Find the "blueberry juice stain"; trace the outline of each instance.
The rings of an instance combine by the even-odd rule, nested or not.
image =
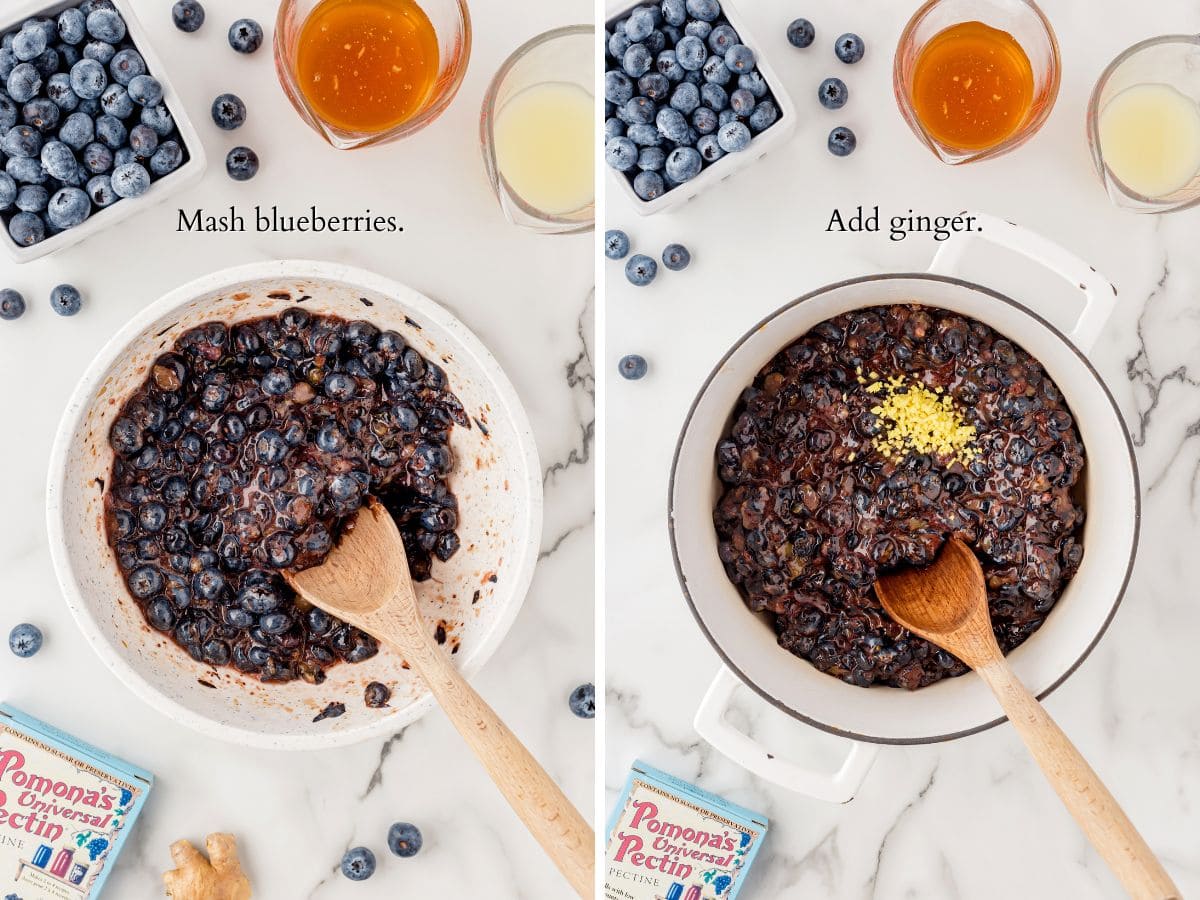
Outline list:
[[[434,559],[447,561],[459,550],[457,500],[448,483],[455,461],[449,445],[452,429],[472,427],[442,368],[424,357],[397,332],[292,308],[278,315],[234,324],[206,323],[188,331],[154,362],[145,381],[125,402],[109,433],[114,462],[104,499],[107,536],[128,589],[151,627],[168,636],[195,660],[216,666],[230,665],[265,682],[323,682],[331,665],[368,660],[379,651],[375,639],[296,597],[281,572],[320,565],[361,506],[374,495],[386,506],[402,533],[414,581],[429,580]]]

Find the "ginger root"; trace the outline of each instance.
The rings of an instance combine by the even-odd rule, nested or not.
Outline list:
[[[238,855],[236,839],[232,834],[209,834],[206,840],[208,859],[187,840],[180,840],[171,845],[170,852],[176,868],[163,875],[167,896],[175,900],[251,900],[251,884],[242,870]]]

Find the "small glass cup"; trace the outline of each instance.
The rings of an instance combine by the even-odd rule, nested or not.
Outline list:
[[[548,82],[562,82],[578,85],[590,95],[594,95],[595,28],[589,24],[557,28],[537,36],[518,48],[499,69],[492,81],[484,100],[481,115],[480,140],[487,174],[504,215],[513,224],[537,232],[549,234],[574,234],[594,230],[595,202],[566,214],[554,214],[535,208],[519,196],[504,179],[498,165],[495,141],[496,118],[506,102],[521,91]]]
[[[274,40],[274,56],[277,75],[285,93],[301,117],[332,146],[338,149],[351,149],[388,143],[412,135],[434,121],[450,104],[462,84],[470,56],[472,37],[470,14],[465,0],[421,0],[418,4],[433,25],[437,36],[439,53],[439,71],[425,104],[418,112],[391,128],[380,132],[357,132],[344,130],[323,120],[309,104],[297,81],[297,57],[299,40],[304,23],[316,7],[326,0],[282,0],[277,16]]]
[[[1167,84],[1200,105],[1200,35],[1166,35],[1137,43],[1118,56],[1101,75],[1094,89],[1088,106],[1087,123],[1089,144],[1096,169],[1113,203],[1119,207],[1142,213],[1163,213],[1181,210],[1200,204],[1200,170],[1186,185],[1170,194],[1159,197],[1148,197],[1134,191],[1113,175],[1105,161],[1100,135],[1100,115],[1110,100],[1129,88],[1144,84]]]
[[[895,58],[893,76],[895,96],[902,116],[919,139],[946,164],[956,165],[996,157],[1021,146],[1039,130],[1048,117],[1057,97],[1061,75],[1061,61],[1057,39],[1046,16],[1033,0],[928,0],[911,19],[901,35]],[[969,150],[947,146],[936,139],[926,130],[916,113],[911,94],[915,65],[927,42],[952,25],[976,21],[1010,34],[1021,46],[1031,62],[1035,82],[1033,102],[1024,122],[1004,141],[986,148]]]

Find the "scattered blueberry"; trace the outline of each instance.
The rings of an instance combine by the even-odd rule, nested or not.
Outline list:
[[[73,316],[80,311],[82,304],[82,296],[79,290],[70,284],[61,284],[52,289],[50,296],[51,307],[61,316]]]
[[[813,25],[809,20],[802,18],[797,18],[790,23],[787,29],[787,37],[792,46],[802,49],[809,47],[815,40],[815,30]]]
[[[14,320],[23,315],[26,309],[26,304],[22,295],[14,289],[0,289],[0,319],[7,320]]]
[[[833,155],[843,157],[850,155],[856,149],[857,141],[855,133],[847,127],[837,127],[831,131],[828,140],[828,148]]]
[[[818,92],[819,101],[826,109],[835,110],[840,109],[845,106],[849,96],[847,85],[840,79],[833,76],[824,80],[819,87]]]
[[[593,684],[588,683],[578,686],[569,696],[569,706],[571,710],[577,717],[585,719],[595,719],[595,688]],[[643,377],[646,371],[646,362],[639,356],[625,356],[621,362],[621,371],[625,378],[637,379]],[[641,374],[626,374],[626,361],[632,361],[634,369]]]
[[[43,644],[43,635],[40,629],[31,624],[23,623],[14,627],[9,636],[9,647],[13,654],[20,658],[29,658],[36,654],[41,648]]]
[[[387,843],[390,851],[395,855],[402,858],[409,858],[414,856],[422,849],[423,839],[421,831],[413,824],[400,822],[392,825],[388,831]]]
[[[680,271],[688,267],[691,261],[691,257],[690,253],[686,247],[677,243],[671,243],[665,248],[662,255],[662,262],[667,269],[674,271]]]
[[[229,177],[236,181],[247,181],[255,177],[259,170],[260,163],[257,154],[251,149],[247,147],[236,147],[227,154],[226,167]]]
[[[180,30],[187,33],[194,33],[203,25],[205,18],[205,9],[197,0],[177,0],[172,9],[172,16],[175,26]]]
[[[835,43],[835,54],[840,61],[847,64],[854,64],[862,60],[865,54],[865,44],[861,37],[853,33],[847,33],[840,36]]]
[[[642,254],[638,254],[629,258],[625,268],[626,277],[633,285],[641,287],[649,285],[657,275],[657,263],[651,258]]]
[[[260,48],[264,39],[263,29],[257,21],[247,18],[237,20],[230,28],[228,36],[230,46],[239,53],[252,54]]]
[[[605,254],[608,259],[617,260],[625,258],[630,250],[630,241],[626,233],[617,229],[609,229],[605,235]]]
[[[340,868],[343,875],[350,880],[358,882],[368,880],[376,871],[376,859],[374,853],[366,847],[358,847],[347,851],[342,860]]]

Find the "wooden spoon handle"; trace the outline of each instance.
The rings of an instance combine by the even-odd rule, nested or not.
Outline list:
[[[593,830],[542,767],[493,710],[464,679],[419,624],[407,626],[393,621],[388,625],[405,629],[403,640],[392,640],[382,628],[378,636],[386,640],[408,661],[427,684],[444,711],[524,824],[581,898],[592,898],[594,894],[595,859]]]
[[[1047,778],[1098,853],[1102,856],[1134,900],[1179,900],[1182,895],[1155,855],[1092,768],[1039,702],[1018,679],[1005,659],[1000,657],[976,669],[978,673],[992,690],[1015,728]]]

